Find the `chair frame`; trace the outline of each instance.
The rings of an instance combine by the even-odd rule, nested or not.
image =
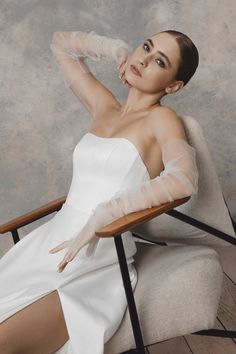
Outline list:
[[[187,202],[190,198],[190,196],[166,203],[159,206],[131,213],[116,220],[100,229],[95,233],[97,237],[114,237],[114,240],[120,267],[121,274],[126,295],[131,322],[136,347],[120,354],[136,353],[143,354],[149,352],[147,347],[144,343],[139,320],[130,278],[123,244],[121,236],[124,232],[129,231],[134,227],[155,217],[164,213],[169,215],[193,226],[205,231],[230,243],[236,246],[236,238],[233,237],[204,223],[197,220],[174,209],[178,206]],[[39,219],[56,211],[59,211],[66,200],[66,196],[56,199],[51,202],[18,217],[13,219],[6,223],[0,226],[0,234],[11,232],[15,244],[20,241],[18,229]],[[209,329],[191,333],[197,335],[203,335],[221,337],[236,338],[236,331],[230,330]],[[230,217],[235,232],[236,234],[236,225],[228,209]],[[154,244],[168,246],[163,242],[157,242],[146,240]],[[144,240],[146,239],[133,233],[134,236]],[[226,206],[227,204],[224,198]]]

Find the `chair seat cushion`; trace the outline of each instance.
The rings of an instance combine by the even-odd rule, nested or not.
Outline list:
[[[201,330],[213,328],[217,314],[223,283],[223,269],[217,252],[210,247],[201,245],[161,246],[154,245],[138,242],[137,244],[137,252],[134,257],[135,261],[134,263],[138,276],[138,280],[134,291],[134,295],[142,332],[145,345],[192,333]],[[105,354],[117,354],[135,347],[135,343],[132,330],[129,313],[127,308],[120,326],[114,335],[105,345]]]

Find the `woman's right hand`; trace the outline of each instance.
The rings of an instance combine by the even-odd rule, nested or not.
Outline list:
[[[132,87],[124,77],[125,75],[125,71],[127,67],[127,63],[129,59],[130,55],[127,49],[122,47],[120,47],[117,51],[117,61],[118,65],[117,68],[119,71],[119,77],[121,80],[123,84],[128,85],[128,87]]]

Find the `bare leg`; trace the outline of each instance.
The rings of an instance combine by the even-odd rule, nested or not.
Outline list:
[[[57,289],[24,308],[0,324],[0,353],[9,354],[50,354],[54,352],[64,345],[69,338],[65,322],[60,300]]]

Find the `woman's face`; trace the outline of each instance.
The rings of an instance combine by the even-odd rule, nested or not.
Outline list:
[[[161,91],[167,87],[170,83],[176,82],[175,77],[178,70],[180,59],[180,51],[177,43],[174,37],[167,33],[158,33],[151,37],[150,38],[153,44],[153,48],[149,40],[144,40],[139,47],[136,48],[129,56],[124,76],[130,85],[135,87],[141,91],[147,93],[156,93]],[[138,76],[133,73],[129,65],[133,65],[138,69],[142,76]],[[167,58],[160,54],[161,51]]]

